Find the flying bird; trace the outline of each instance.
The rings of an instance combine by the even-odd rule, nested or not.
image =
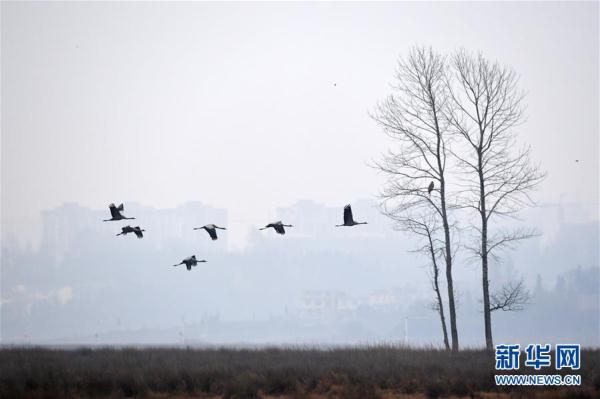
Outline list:
[[[268,228],[272,228],[279,234],[284,235],[285,231],[284,227],[294,227],[291,225],[287,225],[282,223],[282,221],[278,221],[276,222],[267,224],[265,227],[258,229],[260,230],[264,230]]]
[[[145,230],[140,228],[139,226],[135,226],[133,230],[134,234],[140,239],[143,238],[143,233]]]
[[[343,219],[344,217],[344,223],[340,225],[336,225],[336,227],[340,227],[345,226],[349,227],[361,224],[367,224],[367,222],[358,222],[354,221],[352,211],[350,204],[349,204],[344,207]]]
[[[108,221],[112,221],[125,220],[125,219],[129,220],[136,219],[133,217],[126,217],[121,214],[122,211],[123,213],[124,208],[123,204],[121,204],[117,207],[114,203],[109,204],[109,208],[111,215],[111,219],[103,220],[104,222]]]
[[[434,183],[435,182],[431,181],[428,187],[428,194],[430,195],[434,188]]]
[[[197,260],[195,256],[195,255],[190,256],[190,257],[183,259],[183,261],[178,264],[172,265],[175,267],[184,264],[186,267],[188,271],[193,267],[197,266],[198,263],[204,263],[208,261],[204,260]]]
[[[122,235],[126,235],[129,233],[134,233],[139,239],[143,238],[143,233],[145,230],[140,228],[139,226],[132,227],[128,225],[121,228],[122,229],[121,233],[117,234],[117,236]]]
[[[208,233],[212,240],[216,240],[218,239],[216,229],[226,230],[226,228],[217,226],[214,224],[207,224],[207,225],[200,227],[192,229],[195,230],[199,230],[203,229]]]

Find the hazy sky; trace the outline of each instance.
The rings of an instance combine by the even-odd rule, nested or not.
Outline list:
[[[563,192],[566,199],[598,207],[598,3],[394,3],[366,4],[180,3],[1,3],[2,131],[1,169],[2,231],[34,243],[39,235],[39,211],[72,200],[99,209],[111,202],[135,201],[158,207],[170,207],[195,199],[230,211],[231,241],[243,243],[245,226],[264,223],[278,208],[307,198],[333,205],[375,196],[383,179],[366,165],[391,143],[368,116],[377,101],[389,93],[397,58],[415,44],[430,45],[440,51],[451,51],[461,46],[513,66],[521,77],[521,87],[527,91],[528,121],[521,129],[521,141],[532,144],[533,156],[549,173],[536,198],[543,202],[557,202]]]

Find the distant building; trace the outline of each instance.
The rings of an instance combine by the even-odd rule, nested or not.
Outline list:
[[[300,301],[300,315],[304,317],[319,317],[337,315],[347,315],[352,313],[360,307],[369,307],[380,310],[390,309],[388,310],[396,309],[400,302],[399,298],[394,291],[386,290],[374,290],[366,296],[361,298],[351,296],[343,292],[335,291],[324,291],[312,290],[303,292]]]
[[[368,305],[373,306],[380,307],[393,306],[398,304],[398,300],[396,296],[393,292],[386,290],[377,290],[372,292],[368,295],[368,299],[367,301]]]
[[[134,204],[130,205],[131,212],[140,220],[140,224],[145,223],[149,229],[148,238],[156,248],[160,249],[175,244],[195,245],[199,240],[210,240],[206,232],[202,230],[193,231],[193,228],[212,223],[222,226],[227,226],[228,213],[225,209],[212,208],[200,202],[196,201],[183,204],[174,208],[158,209]],[[214,243],[213,248],[227,248],[227,234],[219,233],[219,239]]]
[[[66,203],[56,208],[42,211],[42,237],[40,245],[41,250],[49,254],[50,258],[56,262],[60,262],[67,253],[78,244],[76,243],[82,240],[84,234],[89,239],[93,240],[93,235],[107,229],[102,224],[102,212],[85,208],[75,203]],[[109,218],[105,214],[103,218]],[[106,212],[108,215],[108,208]]]
[[[338,313],[351,312],[357,309],[360,304],[359,301],[347,295],[346,293],[337,291],[304,291],[301,298],[300,311],[301,316],[308,317],[320,317],[334,313]]]
[[[53,261],[59,262],[75,247],[79,248],[98,241],[98,236],[105,236],[114,235],[120,231],[120,227],[126,224],[143,226],[146,230],[144,241],[159,250],[173,243],[192,245],[200,240],[210,240],[205,231],[194,231],[193,228],[212,223],[227,226],[227,211],[223,209],[212,208],[199,202],[189,202],[174,208],[160,209],[141,205],[137,203],[126,203],[124,215],[137,218],[120,222],[101,222],[110,216],[108,210],[95,210],[83,207],[75,203],[66,203],[54,209],[42,211],[42,237],[40,246],[42,251],[48,253]],[[220,234],[218,241],[214,243],[213,248],[227,248],[227,234]]]

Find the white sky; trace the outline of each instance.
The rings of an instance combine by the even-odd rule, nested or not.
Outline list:
[[[1,196],[3,233],[15,234],[22,240],[35,243],[39,235],[39,211],[70,201],[101,209],[111,202],[137,201],[158,207],[171,207],[193,199],[230,210],[231,241],[243,244],[245,226],[263,223],[276,209],[304,198],[337,205],[376,195],[382,180],[367,164],[391,143],[366,113],[389,92],[397,57],[416,44],[430,45],[440,51],[450,51],[461,46],[513,66],[521,75],[521,87],[527,91],[528,121],[522,128],[521,138],[532,145],[534,156],[550,174],[536,197],[541,201],[557,201],[563,192],[567,200],[598,205],[598,3],[456,3],[300,4],[114,3],[2,3],[2,89]]]

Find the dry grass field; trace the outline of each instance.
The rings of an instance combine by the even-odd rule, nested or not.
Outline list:
[[[0,348],[0,398],[86,398],[90,397],[193,398],[431,398],[439,397],[502,398],[600,398],[600,349],[584,350],[582,354],[582,369],[571,373],[582,375],[582,386],[573,388],[549,387],[497,387],[494,382],[494,354],[480,350],[464,350],[456,354],[434,349],[415,349],[391,346],[372,347],[235,349],[227,348],[87,348],[65,349],[30,348]],[[522,367],[520,372],[533,374],[532,370]],[[552,368],[544,373],[557,374]]]

